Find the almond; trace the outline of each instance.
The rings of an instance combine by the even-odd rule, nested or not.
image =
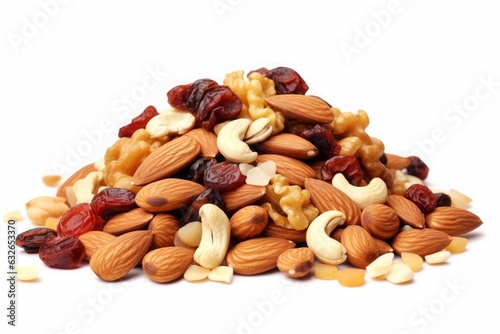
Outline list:
[[[125,212],[119,213],[115,215],[106,222],[103,228],[103,231],[115,235],[120,235],[132,231],[141,229],[147,225],[151,220],[153,218],[153,214],[141,208],[135,208]]]
[[[362,227],[358,225],[351,225],[344,228],[341,237],[341,242],[347,250],[347,261],[357,268],[365,268],[379,256],[378,249],[371,235]]]
[[[379,255],[385,254],[386,253],[390,253],[394,252],[394,250],[388,242],[384,240],[378,239],[380,238],[373,237],[373,239],[377,247]]]
[[[187,166],[197,158],[201,152],[201,148],[198,142],[190,136],[180,136],[169,141],[158,148],[148,155],[135,171],[132,177],[132,185],[144,185],[173,175]]]
[[[265,186],[259,186],[244,184],[234,190],[222,192],[221,195],[225,203],[226,207],[226,211],[233,212],[246,206],[253,204],[263,197],[266,192]]]
[[[195,128],[182,135],[184,136],[188,136],[196,140],[200,146],[201,150],[200,154],[204,157],[210,158],[218,156],[220,153],[217,144],[217,135],[213,132],[207,130],[203,128]]]
[[[318,149],[311,142],[297,135],[290,133],[279,133],[279,134],[272,136],[266,140],[257,144],[256,146],[259,151],[270,154],[278,154],[298,159],[309,159],[318,155]]]
[[[138,206],[149,212],[165,212],[180,208],[191,203],[196,197],[206,190],[204,186],[196,182],[177,178],[168,178],[150,183],[145,186],[136,194],[135,201]]]
[[[246,240],[239,243],[232,247],[228,252],[226,256],[226,264],[233,267],[234,273],[245,275],[253,275],[263,273],[271,270],[277,268],[277,258],[285,251],[295,247],[295,243],[286,239],[271,237],[259,237]]]
[[[86,253],[84,259],[89,261],[93,254],[102,247],[106,245],[110,242],[116,238],[116,236],[112,234],[102,231],[94,230],[96,231],[89,231],[77,237],[84,244]]]
[[[92,256],[89,263],[92,270],[98,277],[105,281],[115,281],[123,277],[133,269],[136,265],[140,263],[143,257],[148,251],[151,245],[153,237],[153,233],[148,230],[142,230],[129,232],[117,237],[104,246],[98,249]]]
[[[180,227],[179,221],[174,215],[166,213],[157,213],[153,218],[149,224],[148,229],[153,232],[153,236],[152,247],[155,248],[174,246],[174,241],[176,234]]]
[[[193,261],[194,250],[188,248],[171,246],[172,247],[163,247],[152,250],[147,253],[142,260],[142,268],[146,275],[152,280],[159,283],[165,283],[173,281],[183,275],[192,263]]]
[[[343,192],[332,185],[332,184],[322,180],[311,178],[307,178],[304,183],[305,189],[309,191],[311,198],[311,203],[319,210],[320,214],[330,210],[338,210],[345,214],[346,218],[344,225],[360,225],[361,219],[361,209],[352,199]]]
[[[422,228],[425,226],[425,222],[424,215],[417,205],[410,200],[401,195],[392,194],[387,197],[385,204],[394,210],[402,222],[414,228]]]
[[[304,277],[310,273],[314,265],[315,258],[314,254],[312,250],[306,247],[302,247],[296,248],[289,249],[285,251],[278,257],[277,264],[278,269],[286,275],[293,278]]]
[[[240,240],[244,240],[252,238],[257,236],[263,232],[267,225],[269,216],[266,209],[256,205],[250,205],[240,209],[233,214],[229,221],[231,230],[231,236],[235,238]]]
[[[265,102],[275,111],[281,112],[286,118],[299,120],[316,124],[332,123],[335,118],[330,106],[326,102],[319,98],[314,96],[309,96],[297,94],[278,94],[280,95],[275,95],[265,98]]]
[[[272,222],[267,224],[267,225],[262,234],[262,236],[272,237],[276,237],[290,240],[296,243],[302,243],[306,241],[306,235],[307,229],[301,230],[289,229],[279,226]]]
[[[385,153],[384,154],[384,155],[386,159],[385,166],[389,169],[394,169],[401,170],[405,169],[410,165],[411,161],[412,160],[408,157],[403,157],[395,154]]]
[[[465,209],[457,207],[437,207],[431,212],[425,215],[426,227],[444,232],[451,236],[457,236],[465,234],[474,230],[482,225],[482,220],[475,214]]]
[[[309,165],[302,161],[297,159],[281,155],[275,154],[259,154],[255,161],[259,164],[268,161],[273,161],[276,165],[276,173],[285,176],[289,181],[290,185],[298,185],[304,188],[304,180],[307,178],[316,178],[316,172]]]
[[[372,236],[385,240],[394,237],[398,233],[400,226],[399,217],[393,209],[383,204],[374,204],[368,206],[362,210],[361,219],[361,226],[367,230]]]
[[[73,185],[76,181],[85,177],[91,172],[96,171],[96,169],[94,165],[94,163],[91,163],[87,165],[82,167],[74,173],[68,178],[58,187],[57,191],[56,196],[66,198],[66,193],[67,187],[69,187]]]
[[[417,229],[413,228],[408,230],[404,230],[398,233],[394,238],[392,242],[392,246],[396,253],[400,254],[404,252],[419,254],[422,258],[426,255],[434,253],[442,250],[451,243],[452,239],[447,233],[428,228]]]

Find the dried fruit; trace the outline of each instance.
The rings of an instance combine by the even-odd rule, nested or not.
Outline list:
[[[142,113],[132,119],[130,123],[120,128],[118,133],[118,137],[131,137],[136,130],[143,128],[145,128],[150,119],[157,115],[158,115],[157,109],[153,106],[147,106]]]
[[[77,237],[82,234],[87,232],[93,230],[96,225],[99,221],[99,217],[97,213],[93,209],[90,203],[81,203],[72,207],[62,215],[57,226],[57,231],[59,236],[70,236]]]
[[[43,243],[52,238],[57,237],[57,231],[49,228],[43,227],[37,227],[25,231],[17,235],[16,240],[16,245],[22,248],[29,254],[38,253],[40,247]]]
[[[61,269],[72,269],[79,266],[85,255],[85,248],[82,242],[77,238],[73,236],[66,236],[64,237],[60,237],[50,238],[40,245],[38,254],[43,263],[49,267]]]
[[[102,219],[107,220],[111,219],[115,214],[128,211],[136,207],[135,200],[135,193],[127,189],[121,188],[105,188],[98,192],[92,199],[90,203],[93,211],[99,215]]]
[[[307,84],[301,76],[294,70],[290,68],[281,66],[270,70],[263,69],[257,70],[265,76],[273,80],[274,81],[277,94],[305,94],[309,88]]]
[[[468,243],[468,239],[463,237],[453,236],[452,239],[451,243],[445,248],[446,250],[453,254],[460,253],[464,251]]]
[[[325,181],[331,181],[335,174],[342,173],[350,184],[358,187],[363,179],[363,173],[360,165],[357,159],[353,156],[347,155],[349,156],[335,156],[330,158],[326,161],[324,163],[321,170],[321,179]]]
[[[316,263],[313,268],[314,274],[314,275],[317,279],[326,280],[333,280],[337,279],[338,275],[338,271],[339,271],[337,266],[328,264],[320,263]]]
[[[408,188],[404,194],[405,198],[409,199],[418,206],[418,207],[424,214],[429,213],[436,207],[436,199],[433,192],[427,186],[420,184],[413,184]]]
[[[230,191],[236,189],[245,183],[246,177],[241,172],[238,164],[228,161],[222,161],[224,162],[217,163],[210,166],[205,169],[203,179],[203,183],[206,188],[212,188],[220,192],[225,191]]]
[[[337,279],[340,284],[345,287],[355,287],[363,285],[365,281],[365,270],[358,268],[343,268],[338,271],[337,275]]]

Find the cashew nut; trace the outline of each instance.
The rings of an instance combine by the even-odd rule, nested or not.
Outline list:
[[[145,128],[151,138],[158,138],[170,135],[180,135],[186,133],[194,127],[196,123],[196,118],[191,113],[172,108],[168,108],[163,111],[149,120]]]
[[[343,263],[346,259],[346,249],[340,242],[330,237],[330,235],[336,227],[343,224],[345,220],[345,214],[336,210],[329,210],[321,214],[312,221],[307,230],[306,235],[306,241],[307,245],[313,252],[318,260],[322,263],[336,265]]]
[[[249,145],[255,144],[260,142],[268,138],[273,132],[273,128],[269,119],[270,118],[263,117],[257,119],[253,121],[247,130],[244,136],[244,142]]]
[[[104,184],[102,171],[92,171],[85,177],[76,181],[73,185],[73,189],[74,195],[76,199],[76,204],[83,203],[90,203],[92,199],[98,192]]]
[[[380,178],[376,177],[370,180],[367,186],[361,186],[357,187],[350,184],[342,173],[336,173],[332,179],[332,185],[339,189],[349,196],[362,210],[369,205],[374,204],[383,204],[388,196],[388,192],[386,183]]]
[[[223,261],[228,250],[230,238],[230,225],[229,220],[224,211],[214,204],[205,204],[200,208],[199,213],[201,218],[202,232],[200,243],[194,254],[194,261],[201,266],[208,269],[212,269],[220,265]]]
[[[251,150],[248,144],[243,141],[245,134],[253,121],[247,118],[240,118],[231,121],[224,125],[220,130],[217,137],[217,145],[221,154],[227,159],[236,163],[251,163],[255,161],[258,155],[258,153]]]

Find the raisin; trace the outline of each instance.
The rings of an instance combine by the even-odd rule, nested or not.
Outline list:
[[[30,229],[19,234],[16,238],[16,245],[24,249],[27,253],[31,254],[38,253],[40,245],[46,241],[52,238],[57,237],[57,231],[53,229],[44,227],[38,227]]]
[[[214,125],[220,122],[236,118],[241,111],[242,107],[242,102],[238,97],[229,87],[222,85],[210,86],[207,90],[206,90],[202,100],[201,100],[197,110],[196,117],[199,125],[205,129],[210,131],[213,129]]]
[[[336,173],[342,173],[351,185],[358,186],[363,179],[363,172],[360,165],[358,161],[354,156],[349,155],[347,156],[335,156],[327,160],[323,165],[321,171],[321,178],[325,181],[331,181],[333,177]]]
[[[205,170],[209,167],[217,163],[217,159],[210,157],[201,157],[193,162],[189,167],[182,170],[178,176],[179,178],[188,180],[199,183],[203,183],[203,178]]]
[[[278,67],[268,71],[264,75],[274,81],[277,94],[299,94],[303,95],[307,92],[309,88],[307,84],[301,76],[294,70],[290,68],[286,67]],[[263,71],[262,69],[259,70]]]
[[[218,85],[217,82],[211,79],[199,79],[194,82],[191,86],[186,97],[186,101],[185,106],[187,110],[192,111],[197,111],[198,107],[206,92],[208,88],[213,86]]]
[[[168,102],[172,107],[177,108],[183,110],[187,110],[186,105],[187,97],[189,93],[192,84],[186,84],[184,85],[179,85],[174,87],[170,90],[167,92],[167,96]]]
[[[136,207],[135,198],[135,193],[127,189],[123,188],[105,188],[95,195],[90,203],[92,208],[102,219],[107,220],[116,214],[122,212],[128,211],[131,209]]]
[[[238,164],[228,161],[224,161],[215,164],[207,168],[204,173],[203,183],[206,188],[212,188],[222,192],[227,191],[233,190],[239,187],[245,183],[246,178],[241,172]]]
[[[61,269],[72,269],[78,267],[82,261],[85,255],[85,248],[83,243],[76,237],[70,236],[58,237],[52,238],[41,244],[38,254],[43,263],[49,267]]]
[[[439,193],[434,193],[434,196],[436,200],[436,207],[448,206],[448,207],[452,205],[451,197],[447,194],[441,192]]]
[[[322,125],[316,125],[311,129],[307,129],[299,133],[300,136],[306,139],[312,143],[318,150],[318,155],[315,157],[320,160],[326,160],[330,158],[339,154],[341,148],[335,139],[332,130],[326,126]]]
[[[421,180],[425,180],[427,178],[429,170],[428,166],[418,157],[416,156],[410,156],[410,164],[407,168],[407,173],[411,175],[415,176],[421,179]]]
[[[182,226],[190,222],[202,220],[199,214],[200,207],[208,203],[213,204],[217,206],[224,211],[226,209],[224,200],[220,194],[220,192],[213,188],[208,188],[195,199],[191,204],[180,220],[181,227]]]
[[[120,137],[131,137],[136,130],[143,128],[145,128],[150,119],[157,115],[158,115],[157,109],[153,106],[149,106],[140,114],[132,119],[131,123],[120,128],[118,135]]]
[[[405,191],[404,196],[415,204],[416,204],[419,209],[425,214],[426,214],[434,210],[436,206],[436,199],[432,190],[428,187],[424,185],[420,184],[413,184]]]
[[[58,236],[62,237],[67,236],[72,236],[77,237],[82,234],[87,232],[93,230],[99,220],[99,216],[92,208],[91,203],[80,203],[75,205],[65,212],[61,217],[57,226],[57,230]]]

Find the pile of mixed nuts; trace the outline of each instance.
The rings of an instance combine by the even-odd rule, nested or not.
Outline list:
[[[344,286],[363,285],[366,273],[371,278],[384,278],[393,283],[409,282],[424,264],[444,263],[451,254],[463,251],[467,244],[466,234],[480,226],[482,220],[467,208],[471,199],[454,189],[444,192],[433,191],[424,183],[430,169],[419,157],[388,154],[382,141],[365,133],[370,120],[365,111],[343,112],[316,96],[307,95],[308,85],[295,70],[285,67],[271,69],[261,68],[244,75],[243,71],[228,73],[221,84],[208,78],[174,87],[167,92],[168,106],[160,112],[153,106],[148,106],[128,124],[120,128],[116,142],[106,150],[102,159],[83,167],[58,186],[56,196],[39,196],[26,203],[26,215],[37,226],[18,235],[16,244],[28,253],[35,253],[50,268],[75,269],[87,260],[91,269],[102,281],[122,280],[136,265],[142,265],[143,272],[153,281],[163,283],[183,278],[189,281],[210,280],[230,283],[234,275],[256,275],[276,269],[293,278],[312,276],[322,279],[336,279]],[[58,179],[47,178],[53,185]]]

